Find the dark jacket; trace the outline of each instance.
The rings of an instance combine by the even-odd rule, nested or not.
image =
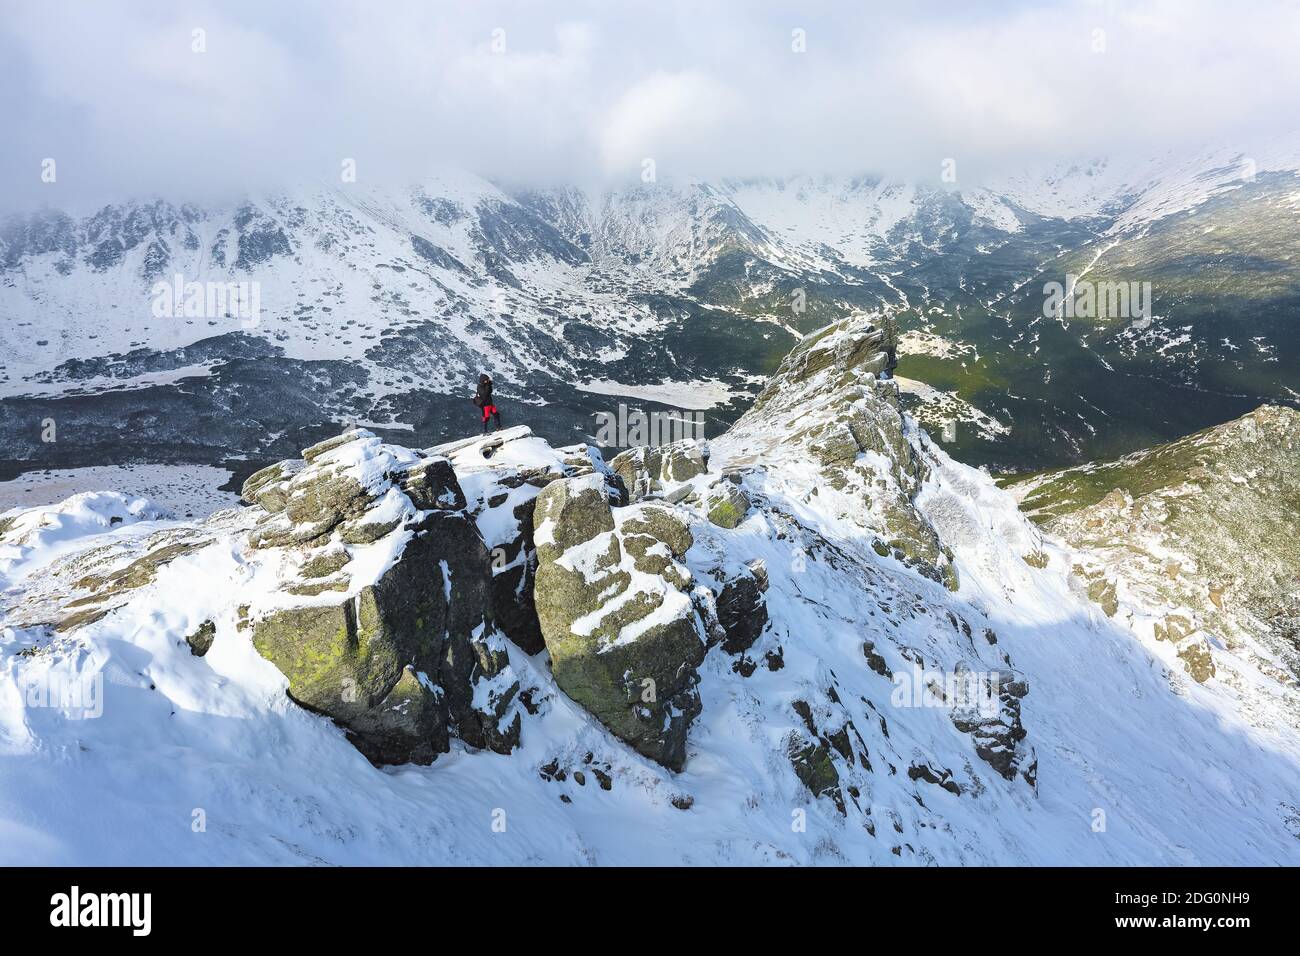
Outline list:
[[[480,378],[477,388],[474,400],[474,404],[480,408],[494,404],[492,395],[493,385],[492,380],[485,375]]]

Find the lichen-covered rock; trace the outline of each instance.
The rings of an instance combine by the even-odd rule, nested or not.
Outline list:
[[[595,475],[555,482],[547,486],[537,497],[534,515],[534,540],[539,550],[545,548],[547,553],[559,555],[615,529],[613,513],[606,494],[603,481]]]
[[[291,460],[277,463],[257,471],[244,482],[241,489],[241,499],[247,503],[260,505],[269,512],[278,512],[283,510],[287,501],[287,482],[302,466],[304,462]]]
[[[328,716],[347,729],[354,744],[375,763],[426,762],[447,749],[447,739],[453,732],[473,745],[507,752],[519,741],[519,715],[508,710],[518,686],[510,671],[508,657],[492,646],[487,553],[474,527],[463,514],[434,512],[424,520],[395,563],[375,581],[341,602],[288,607],[270,612],[253,623],[253,645],[287,676],[290,696],[305,707]],[[486,711],[474,704],[476,682],[501,678],[508,676]],[[394,693],[401,697],[399,712],[394,711]]]
[[[378,519],[368,516],[342,522],[338,527],[338,539],[346,544],[367,544],[378,540],[388,535],[402,524],[405,516]]]
[[[412,665],[403,667],[391,689],[376,705],[358,713],[342,724],[350,741],[377,766],[408,763],[428,764],[449,749],[449,733],[445,711],[437,696],[424,682]]]
[[[265,513],[249,537],[249,546],[259,549],[299,546],[318,547],[336,538],[347,544],[363,544],[379,540],[414,517],[428,499],[424,494],[430,483],[420,469],[423,464],[414,453],[387,445],[365,430],[357,429],[310,448],[311,461],[278,463],[253,475],[244,486],[245,496],[260,504]],[[451,497],[458,487],[453,484],[443,490]],[[409,492],[398,482],[405,479],[415,491]],[[417,478],[410,478],[412,468],[417,470]],[[413,492],[421,505],[411,498]]]
[[[439,449],[453,467],[467,504],[490,551],[492,577],[492,609],[497,626],[510,641],[530,655],[540,653],[545,647],[534,601],[534,584],[537,562],[533,536],[537,492],[549,484],[567,477],[598,475],[604,479],[605,494],[612,504],[626,504],[626,493],[619,478],[608,467],[597,449],[584,443],[553,450],[522,425],[485,438],[452,443]],[[491,457],[483,457],[490,446]]]
[[[508,752],[519,740],[521,717],[514,705],[519,686],[493,622],[491,602],[491,559],[475,523],[465,511],[465,497],[448,460],[440,457],[421,459],[357,429],[306,450],[310,461],[301,469],[280,468],[252,493],[260,495],[277,480],[284,488],[285,505],[279,512],[267,514],[249,536],[253,548],[314,547],[297,565],[297,576],[283,584],[284,599],[272,599],[253,614],[253,645],[286,675],[290,698],[344,726],[354,744],[375,763],[428,762],[456,736],[473,746]]]
[[[711,488],[705,497],[704,504],[709,521],[718,526],[727,529],[734,529],[742,522],[750,507],[749,499],[741,489],[732,483],[723,481]]]
[[[354,428],[345,431],[302,450],[302,459],[306,462],[310,463],[330,452],[359,439],[373,437],[372,433],[364,429]]]
[[[341,468],[310,468],[302,471],[289,480],[283,515],[299,529],[298,540],[303,541],[323,537],[348,518],[361,515],[373,500],[371,493],[354,477]]]
[[[662,576],[681,590],[688,590],[692,582],[690,574],[681,563],[694,541],[687,520],[670,508],[650,505],[639,509],[620,524],[620,532],[623,549],[632,559],[634,568],[647,574]]]
[[[786,752],[797,777],[814,797],[826,797],[832,800],[841,814],[847,813],[840,787],[840,778],[831,755],[830,748],[823,743],[809,740],[798,733],[793,733],[787,738]]]
[[[282,587],[287,594],[298,596],[315,596],[330,592],[346,592],[351,588],[351,581],[349,576],[341,573],[304,581],[289,581]]]
[[[631,516],[624,519],[620,529],[626,534],[645,534],[663,544],[674,559],[681,560],[693,544],[693,536],[690,530],[688,521],[678,512],[667,507],[651,505],[647,505],[636,510]]]
[[[700,710],[696,668],[703,658],[705,646],[701,620],[687,590],[693,581],[684,567],[674,564],[674,573],[655,573],[636,567],[636,556],[623,547],[626,538],[652,538],[656,526],[665,530],[664,552],[680,551],[685,538],[665,515],[650,508],[625,517],[635,530],[618,529],[600,474],[551,483],[537,497],[534,538],[539,557],[534,600],[557,686],[642,754],[678,771],[685,764],[687,729]],[[649,553],[638,541],[631,550]]]
[[[791,707],[804,726],[786,735],[784,741],[786,754],[798,778],[814,797],[831,799],[842,816],[847,813],[846,793],[854,802],[861,789],[854,784],[865,782],[863,772],[870,773],[872,769],[865,743],[842,704],[840,696],[832,684],[808,700],[800,699],[792,700]]]
[[[305,578],[322,578],[333,574],[344,568],[350,562],[350,556],[346,549],[336,546],[312,552],[299,569],[299,576]]]

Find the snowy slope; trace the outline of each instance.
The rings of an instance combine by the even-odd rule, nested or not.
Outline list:
[[[246,547],[256,508],[221,512],[198,525],[176,522],[142,502],[105,496],[24,512],[4,530],[0,585],[7,628],[0,644],[0,863],[325,864],[455,863],[1294,864],[1300,861],[1294,785],[1300,765],[1300,738],[1268,696],[1291,691],[1194,683],[1091,601],[1070,573],[1073,552],[1039,533],[986,475],[952,461],[896,410],[894,390],[859,363],[876,361],[873,321],[859,317],[802,346],[751,413],[713,445],[708,472],[689,479],[679,509],[734,474],[753,506],[734,529],[691,518],[695,539],[685,563],[700,581],[721,564],[766,563],[769,626],[739,658],[712,646],[700,668],[703,711],[690,729],[686,769],[677,775],[638,755],[555,687],[545,657],[509,647],[510,667],[539,688],[540,708],[524,720],[520,747],[508,756],[459,745],[427,767],[374,768],[333,725],[288,701],[285,679],[239,628],[240,605],[279,574],[268,553]],[[1012,673],[1023,686],[1016,772],[1004,777],[934,698],[896,693],[914,667],[940,681],[962,670]],[[27,609],[58,598],[70,577],[100,563],[121,564],[155,535],[187,534],[198,546],[158,568],[156,577],[109,615],[59,634],[34,625]],[[472,504],[495,495],[496,469],[561,469],[569,456],[519,429],[484,463],[481,440],[431,450],[452,460]],[[831,753],[840,795],[813,796],[791,766],[788,742],[807,732],[846,742],[850,758]],[[29,688],[93,686],[102,678],[102,715],[78,720],[69,708],[36,706]],[[205,657],[194,657],[184,639],[208,618],[216,623],[215,643]],[[852,440],[877,446],[843,456],[838,421],[874,423]],[[955,577],[928,573],[930,559],[955,568]],[[401,460],[407,453],[369,443],[375,453]],[[929,534],[946,552],[927,552]]]
[[[1110,159],[1100,158],[1088,163],[1030,169],[997,178],[979,189],[989,197],[998,197],[1036,215],[1064,219],[1091,218],[1107,220],[1107,233],[1114,235],[1146,227],[1160,220],[1195,207],[1211,197],[1238,188],[1269,172],[1296,172],[1300,167],[1300,137],[1290,133],[1246,149],[1239,144],[1220,143],[1189,153],[1171,151],[1152,157]]]

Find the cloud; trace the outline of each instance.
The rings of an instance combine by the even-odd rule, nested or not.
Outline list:
[[[679,158],[678,166],[687,166],[698,143],[714,141],[735,128],[737,118],[743,115],[747,107],[746,101],[737,91],[706,73],[693,70],[673,73],[654,73],[631,86],[603,116],[599,128],[599,152],[602,168],[609,173],[636,168],[647,159],[672,161]]]
[[[1247,12],[1210,0],[914,3],[800,8],[751,0],[660,0],[656,5],[571,2],[559,18],[546,5],[529,2],[265,2],[82,3],[45,0],[8,8],[0,29],[0,206],[42,200],[62,205],[151,192],[199,201],[218,193],[337,178],[343,158],[355,159],[361,181],[409,181],[438,166],[453,165],[513,181],[636,182],[645,158],[655,158],[659,178],[842,173],[934,176],[943,158],[954,157],[962,169],[982,175],[1055,159],[1173,149],[1280,134],[1300,106],[1300,62],[1291,47],[1300,30],[1300,8],[1286,0],[1256,0]],[[40,181],[41,160],[56,158],[60,178],[53,187]],[[203,30],[204,52],[194,52],[195,30]]]

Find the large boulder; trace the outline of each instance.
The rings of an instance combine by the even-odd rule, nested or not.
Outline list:
[[[710,522],[719,527],[727,529],[735,529],[744,519],[750,507],[750,501],[743,490],[732,482],[720,481],[707,491],[704,498],[704,507]]]
[[[745,566],[733,577],[726,581],[716,599],[716,615],[725,635],[721,645],[725,652],[735,654],[748,650],[760,637],[768,622],[769,616],[764,593],[769,585],[766,567],[760,559]]]
[[[685,764],[687,729],[700,710],[696,669],[706,652],[703,624],[690,594],[693,584],[689,571],[674,557],[689,547],[689,533],[657,507],[629,508],[615,520],[603,476],[595,475],[552,482],[537,497],[534,537],[538,558],[535,597],[538,617],[558,686],[634,749],[672,769],[680,770]],[[651,557],[669,559],[663,565]]]
[[[531,656],[546,649],[534,602],[536,555],[533,539],[534,513],[537,493],[552,482],[568,477],[600,474],[611,503],[626,504],[626,493],[618,476],[606,465],[598,449],[584,443],[553,449],[523,426],[519,426],[481,439],[453,442],[434,451],[446,454],[460,481],[468,507],[490,552],[492,611],[498,629],[514,644]]]
[[[385,445],[366,433],[353,432],[306,450],[310,461],[298,469],[277,466],[249,491],[256,501],[279,485],[284,507],[268,512],[249,537],[253,549],[282,548],[295,576],[253,616],[253,646],[289,678],[288,696],[304,707],[333,719],[373,763],[431,762],[455,736],[474,746],[508,753],[519,741],[521,717],[515,704],[520,689],[492,617],[492,578],[489,552],[465,506],[465,496],[447,459],[425,458]]]

